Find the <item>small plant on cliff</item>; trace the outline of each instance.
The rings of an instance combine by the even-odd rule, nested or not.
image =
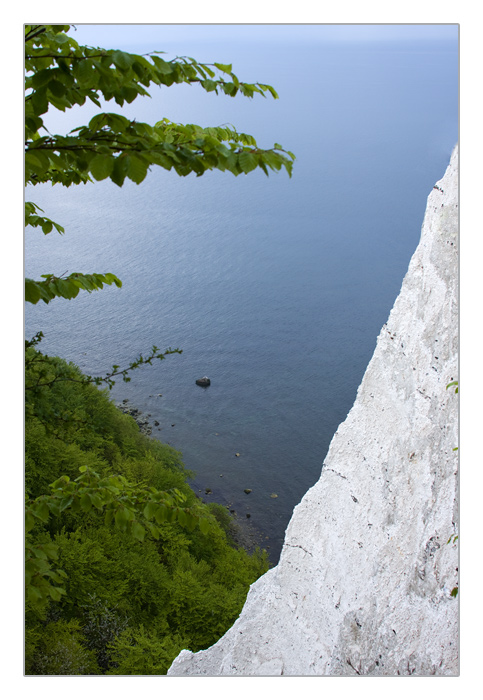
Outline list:
[[[451,381],[450,383],[446,385],[446,390],[447,390],[451,387],[455,387],[454,389],[454,393],[457,394],[459,393],[459,383],[456,379],[455,381]],[[454,451],[458,451],[458,447],[454,447],[453,450]]]

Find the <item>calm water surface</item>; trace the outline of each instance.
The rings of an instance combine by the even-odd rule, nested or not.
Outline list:
[[[123,280],[123,287],[26,308],[26,338],[43,329],[43,352],[62,355],[94,375],[108,371],[113,363],[123,366],[153,346],[183,348],[183,353],[136,371],[130,384],[118,382],[111,393],[116,402],[126,398],[161,424],[152,434],[182,451],[186,466],[197,474],[191,484],[204,497],[228,505],[251,527],[276,564],[292,509],[318,478],[332,435],[351,407],[380,330],[391,309],[419,237],[427,197],[435,181],[442,177],[457,139],[457,49],[455,44],[417,43],[331,46],[317,41],[288,45],[275,41],[268,48],[259,42],[205,45],[202,41],[177,50],[207,61],[232,62],[240,79],[268,82],[278,89],[280,100],[215,97],[185,86],[152,92],[154,99],[132,104],[123,113],[148,122],[163,117],[211,126],[228,122],[255,136],[263,148],[278,142],[298,155],[293,175],[253,173],[238,178],[217,172],[183,178],[161,170],[153,171],[139,187],[128,181],[121,190],[109,181],[68,189],[46,186],[31,188],[26,195],[66,228],[65,236],[26,231],[26,276],[37,277],[42,273],[113,272]],[[52,131],[71,128],[89,120],[79,112],[53,119]],[[208,390],[195,386],[195,379],[206,374],[212,379]]]

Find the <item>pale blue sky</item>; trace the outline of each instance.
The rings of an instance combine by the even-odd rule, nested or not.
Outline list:
[[[191,41],[213,43],[220,41],[281,41],[288,42],[304,40],[309,41],[331,42],[362,41],[368,42],[389,41],[458,41],[458,24],[388,24],[366,25],[336,24],[331,25],[319,24],[275,24],[271,25],[255,24],[206,24],[200,25],[178,24],[76,24],[77,30],[73,35],[79,43],[100,46],[104,48],[134,48],[152,50],[158,47],[160,40],[164,42],[180,42]]]

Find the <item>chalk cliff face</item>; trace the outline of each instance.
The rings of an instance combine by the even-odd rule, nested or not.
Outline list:
[[[457,306],[458,152],[455,148],[448,170],[429,195],[420,242],[410,264],[399,296],[378,338],[376,349],[359,388],[355,404],[333,438],[318,481],[295,509],[288,527],[279,564],[253,584],[239,619],[216,645],[195,654],[183,650],[172,665],[168,675],[458,675],[458,597],[453,595],[458,584],[458,543],[454,541],[458,520],[457,433],[457,396],[448,383],[457,379],[458,325]]]

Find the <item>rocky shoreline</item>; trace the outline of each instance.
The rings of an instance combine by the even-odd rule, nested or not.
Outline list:
[[[138,408],[131,405],[127,399],[122,399],[124,401],[115,403],[116,407],[124,413],[132,417],[138,426],[141,433],[148,436],[152,435],[153,427],[148,419],[151,417],[151,414],[143,414]],[[159,427],[159,422],[155,420],[154,425]]]
[[[261,550],[265,549],[263,545],[263,535],[256,530],[256,528],[235,513],[230,513],[233,520],[233,526],[229,534],[232,541],[235,547],[245,549],[250,555],[257,549]]]
[[[235,547],[244,549],[251,554],[258,548],[263,550],[263,535],[257,531],[255,527],[245,518],[240,517],[236,512],[230,509],[230,504],[219,504],[227,508],[232,519],[232,526],[230,529],[229,535]],[[161,431],[160,425],[158,421],[150,422],[151,414],[144,414],[136,407],[131,404],[128,399],[124,399],[120,402],[115,402],[116,407],[125,414],[131,416],[138,426],[141,433],[146,436],[151,437],[154,429]],[[198,497],[204,502],[209,503],[199,496]],[[158,439],[156,436],[151,439]]]

